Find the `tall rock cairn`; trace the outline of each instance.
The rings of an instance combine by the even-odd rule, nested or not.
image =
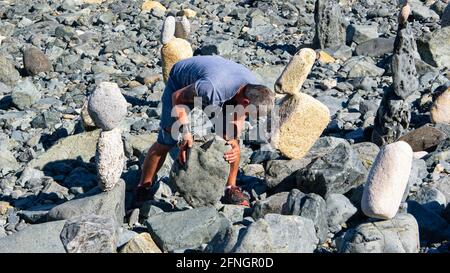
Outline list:
[[[193,51],[190,44],[186,39],[187,39],[190,33],[190,24],[188,19],[184,15],[181,19],[181,21],[176,21],[176,18],[172,16],[168,16],[164,22],[161,37],[161,41],[163,45],[161,49],[162,62],[163,78],[165,82],[167,82],[172,66],[177,62],[184,59],[189,58],[193,56]]]
[[[310,71],[316,59],[316,55],[315,51],[309,48],[304,48],[295,54],[275,83],[274,89],[276,93],[285,95],[282,100],[279,112],[278,125],[272,134],[271,140],[271,144],[281,152],[286,157],[291,158],[300,158],[304,156],[314,144],[328,124],[330,120],[330,113],[328,108],[323,104],[309,95],[299,92]]]
[[[346,33],[346,29],[343,15],[339,4],[337,0],[316,0],[315,5],[314,15],[315,27],[315,34],[313,42],[315,48],[327,48],[336,46],[345,45]]]
[[[382,146],[382,145],[394,142],[403,134],[408,130],[411,114],[411,108],[407,101],[409,96],[418,90],[419,85],[415,65],[415,59],[419,56],[417,50],[415,40],[411,29],[408,23],[408,19],[411,9],[407,0],[402,5],[399,14],[397,36],[394,45],[394,50],[392,60],[393,84],[384,94],[376,116],[372,137],[372,141],[376,144]]]
[[[102,130],[99,137],[96,154],[96,163],[99,186],[105,191],[112,190],[119,180],[122,173],[125,160],[124,149],[121,134],[120,124],[127,114],[127,103],[116,83],[102,82],[97,87],[88,99],[88,112],[96,126]]]

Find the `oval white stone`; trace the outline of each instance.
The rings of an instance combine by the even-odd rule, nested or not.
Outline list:
[[[396,215],[409,179],[412,164],[413,152],[409,144],[403,141],[398,141],[384,146],[380,151],[369,173],[368,179],[365,185],[362,198],[361,207],[364,214],[370,217],[384,219],[391,219]]]

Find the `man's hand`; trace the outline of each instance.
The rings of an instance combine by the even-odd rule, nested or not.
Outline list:
[[[235,139],[233,139],[228,141],[227,140],[227,144],[231,145],[232,149],[231,150],[224,153],[224,158],[227,162],[231,164],[235,162],[240,159],[240,150],[239,141]]]
[[[179,148],[180,150],[178,159],[182,165],[186,164],[187,158],[187,150],[193,146],[193,138],[192,134],[188,132],[183,134],[183,138],[179,146]]]

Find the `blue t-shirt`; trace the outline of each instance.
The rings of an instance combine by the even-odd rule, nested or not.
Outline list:
[[[234,97],[241,86],[249,83],[253,84],[257,84],[258,82],[254,74],[248,69],[242,65],[218,56],[196,56],[178,62],[174,65],[170,73],[170,77],[176,90],[175,91],[192,84],[195,84],[195,89],[198,96],[202,97],[204,104],[211,105],[221,106],[227,101]]]
[[[172,67],[166,87],[162,97],[162,110],[160,124],[161,128],[167,128],[171,126],[176,119],[172,116],[172,93],[194,83],[197,96],[202,97],[202,101],[203,107],[210,105],[221,107],[229,100],[234,97],[241,86],[247,84],[257,84],[258,82],[254,74],[244,66],[218,56],[196,56],[178,62]]]

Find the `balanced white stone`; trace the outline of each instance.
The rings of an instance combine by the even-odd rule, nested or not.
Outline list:
[[[119,180],[123,170],[125,159],[123,144],[121,137],[121,131],[118,127],[110,131],[105,131],[101,132],[98,142],[97,148],[96,159],[96,163],[98,175],[98,179],[99,185],[103,190],[108,191],[114,188]]]
[[[316,59],[316,54],[314,50],[309,48],[303,48],[294,55],[280,76],[277,80],[274,86],[274,92],[281,94],[297,94],[309,74]]]
[[[272,137],[272,145],[280,151],[285,156],[292,159],[298,159],[304,157],[314,144],[328,124],[330,120],[330,111],[323,103],[304,93],[299,93],[293,96],[287,95],[281,105],[279,115],[279,124]]]
[[[125,117],[127,113],[127,103],[118,86],[116,83],[108,82],[101,82],[90,96],[88,103],[88,111],[96,126],[106,131],[111,130],[117,127],[122,121]]]
[[[172,16],[168,16],[165,20],[163,26],[161,34],[161,43],[164,45],[170,42],[171,40],[175,38],[174,33],[175,35],[176,27],[176,21],[175,17]]]
[[[397,212],[407,185],[411,170],[413,157],[413,151],[410,145],[403,141],[398,141],[384,146],[380,151],[369,173],[368,179],[364,187],[361,205],[362,211],[369,217],[384,219],[391,219],[395,216]]]

